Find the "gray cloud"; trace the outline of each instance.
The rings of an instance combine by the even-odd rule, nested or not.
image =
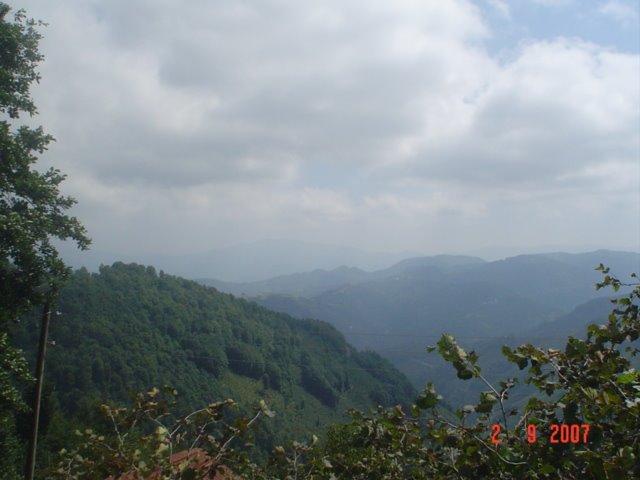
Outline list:
[[[34,92],[42,115],[37,120],[59,139],[45,158],[70,175],[65,188],[79,199],[78,213],[88,225],[98,247],[189,251],[268,237],[337,242],[377,249],[465,250],[497,243],[574,243],[590,233],[594,225],[633,221],[638,212],[620,205],[638,205],[637,177],[640,151],[638,54],[624,54],[578,38],[529,39],[512,49],[508,59],[492,57],[484,43],[493,36],[478,5],[467,1],[332,1],[314,5],[273,0],[261,2],[81,1],[39,2],[35,0],[15,4],[50,23],[42,47],[48,61],[42,66],[43,82]],[[598,232],[593,240],[605,244],[610,238]],[[628,246],[640,241],[637,236],[619,242]],[[488,2],[503,10],[505,2]]]

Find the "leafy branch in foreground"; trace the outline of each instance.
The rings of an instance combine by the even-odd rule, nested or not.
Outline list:
[[[633,345],[639,338],[638,301],[640,297],[640,286],[636,283],[625,284],[609,274],[609,270],[601,264],[598,268],[606,277],[596,288],[611,286],[617,293],[621,286],[634,287],[630,293],[612,301],[616,306],[603,325],[589,325],[586,340],[570,337],[564,350],[539,348],[529,344],[513,349],[503,346],[503,354],[522,370],[529,367],[526,382],[544,394],[543,398],[531,397],[520,414],[520,419],[512,430],[507,429],[504,395],[514,382],[500,382],[500,390],[490,387],[491,392],[484,392],[477,406],[458,412],[459,417],[472,412],[483,413],[474,427],[484,438],[489,430],[488,418],[495,404],[499,405],[505,432],[495,449],[499,459],[492,474],[497,478],[510,478],[521,475],[525,478],[543,478],[548,475],[558,478],[624,478],[640,476],[638,449],[640,433],[640,374],[632,367],[631,359],[637,355],[639,349]],[[445,359],[451,361],[462,378],[477,377],[489,385],[481,375],[473,352],[466,354],[450,337],[444,336],[438,344],[438,349]],[[562,425],[583,427],[588,434],[574,442],[558,438],[557,431],[563,429]],[[472,432],[468,427],[459,433],[469,436]],[[518,415],[518,411],[511,411],[508,415]]]
[[[481,393],[478,404],[465,406],[455,412],[456,420],[438,409],[441,398],[430,384],[419,397],[410,415],[399,409],[376,409],[369,415],[353,411],[351,424],[333,427],[324,446],[307,453],[307,464],[297,463],[298,479],[304,471],[308,478],[334,478],[497,479],[603,479],[640,478],[639,446],[640,428],[640,375],[630,362],[639,352],[635,345],[639,335],[638,305],[640,287],[636,282],[630,294],[612,301],[616,306],[604,325],[589,325],[585,340],[570,337],[564,350],[539,348],[529,344],[513,349],[504,346],[502,353],[522,370],[528,368],[526,381],[543,396],[532,396],[522,409],[507,408],[507,394],[518,383],[514,378],[501,382],[496,388],[482,376],[477,355],[461,348],[451,336],[444,334],[434,348],[453,365],[460,379],[479,379],[489,389]],[[602,267],[606,279],[598,287],[611,286],[616,292],[623,284]],[[508,417],[517,417],[510,427]]]
[[[235,473],[249,472],[253,468],[246,455],[232,448],[232,443],[245,436],[254,423],[263,415],[270,417],[274,415],[262,400],[250,419],[232,415],[230,410],[236,406],[234,401],[229,399],[210,404],[206,407],[177,418],[170,413],[175,404],[173,398],[177,393],[173,388],[165,387],[161,389],[153,388],[147,393],[135,395],[132,408],[101,405],[102,414],[107,421],[103,432],[96,432],[91,429],[75,433],[82,438],[80,446],[70,451],[61,450],[59,462],[46,472],[46,478],[61,479],[118,478],[125,473],[130,479],[163,478],[212,478],[216,471],[228,471],[227,465],[232,465]]]

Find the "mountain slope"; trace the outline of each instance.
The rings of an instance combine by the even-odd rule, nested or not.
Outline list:
[[[318,318],[332,323],[343,333],[349,342],[360,348],[369,348],[389,359],[420,389],[426,381],[438,382],[440,378],[449,378],[453,370],[442,363],[435,355],[425,356],[424,347],[436,342],[442,333],[454,334],[464,347],[498,354],[489,361],[499,372],[506,365],[499,354],[501,345],[511,338],[519,338],[522,342],[544,336],[549,342],[564,341],[567,335],[581,333],[583,322],[601,320],[609,305],[607,292],[598,291],[593,287],[602,277],[594,268],[601,262],[611,266],[612,273],[624,280],[635,270],[640,271],[640,253],[598,251],[581,254],[558,253],[520,256],[493,262],[462,261],[446,264],[433,262],[430,258],[408,260],[385,270],[394,274],[375,272],[380,278],[353,285],[345,285],[308,298],[291,295],[264,295],[256,300],[265,307],[303,318]],[[446,391],[450,383],[444,382],[442,386]],[[585,305],[574,311],[575,306]]]
[[[414,270],[390,278],[339,288],[311,298],[295,298],[291,296],[267,296],[256,299],[260,304],[276,311],[283,311],[302,318],[318,318],[329,322],[337,327],[351,343],[360,348],[383,349],[400,346],[408,338],[422,341],[425,345],[444,332],[456,335],[476,336],[480,337],[513,330],[516,311],[519,324],[530,325],[553,318],[553,310],[537,303],[517,293],[479,281],[453,281],[439,269],[434,267]]]
[[[255,282],[226,282],[213,279],[197,279],[196,281],[204,285],[211,286],[221,291],[238,296],[256,296],[266,294],[289,294],[299,296],[312,296],[342,285],[360,283],[369,279],[371,274],[355,267],[342,266],[332,270],[317,269],[312,271],[279,276],[267,280]]]
[[[377,349],[383,349],[401,345],[403,340],[395,337],[406,336],[428,343],[428,339],[444,332],[459,335],[481,337],[512,334],[564,315],[577,305],[602,296],[593,286],[601,277],[593,268],[601,262],[612,265],[612,271],[624,279],[640,262],[640,254],[620,252],[597,251],[585,254],[563,254],[525,255],[494,262],[483,262],[471,257],[432,257],[409,259],[382,271],[372,273],[367,281],[340,286],[306,298],[295,294],[263,295],[255,300],[268,308],[304,318],[317,318],[333,323],[355,346]]]
[[[154,385],[168,384],[177,388],[184,408],[195,408],[230,396],[247,407],[263,397],[278,414],[264,431],[268,434],[262,445],[270,445],[274,439],[296,438],[340,417],[350,407],[366,408],[375,402],[388,405],[413,401],[414,391],[406,378],[375,353],[358,353],[333,326],[321,321],[300,321],[186,280],[156,272],[152,267],[117,263],[110,267],[101,267],[99,274],[90,274],[85,270],[76,271],[61,294],[57,308],[62,314],[51,321],[50,340],[56,343],[49,348],[47,360],[47,380],[54,384],[57,399],[65,415],[86,416],[96,401],[107,399],[125,401],[128,392],[145,390]],[[30,358],[34,357],[39,329],[36,315],[24,320],[15,335]]]
[[[612,309],[612,305],[608,298],[598,298],[579,305],[569,313],[553,320],[530,328],[524,328],[515,334],[503,335],[497,331],[493,338],[475,338],[460,334],[457,338],[460,345],[468,351],[472,350],[479,354],[483,375],[493,383],[520,374],[518,368],[506,360],[501,352],[502,345],[508,345],[513,348],[528,343],[545,348],[564,348],[568,337],[585,338],[588,324],[598,324],[605,323],[608,315]],[[480,382],[451,381],[455,376],[455,371],[450,364],[446,363],[435,353],[425,353],[425,343],[406,338],[404,343],[392,348],[380,349],[379,353],[389,359],[418,387],[431,380],[446,398],[453,398],[462,403],[471,403],[476,400],[479,392],[487,388]],[[529,390],[522,384],[515,391],[514,399],[522,398]],[[430,340],[432,345],[437,340]]]

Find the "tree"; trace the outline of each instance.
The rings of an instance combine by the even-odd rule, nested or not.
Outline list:
[[[23,11],[17,11],[12,22],[5,20],[11,7],[0,2],[0,113],[6,118],[0,121],[0,297],[2,301],[0,308],[0,326],[4,327],[8,321],[16,320],[19,316],[33,307],[44,303],[51,291],[55,291],[70,272],[51,243],[54,238],[75,241],[79,248],[86,249],[90,243],[84,228],[76,218],[68,216],[65,212],[76,203],[74,199],[60,193],[59,186],[66,177],[53,167],[42,174],[34,168],[38,154],[42,154],[54,139],[40,127],[33,129],[26,126],[13,126],[22,112],[34,116],[37,110],[29,94],[30,85],[41,80],[35,66],[44,59],[37,49],[41,36],[35,28],[44,24],[26,18]]]
[[[64,213],[75,204],[75,200],[60,193],[59,186],[65,177],[59,170],[52,168],[43,173],[34,169],[39,155],[43,153],[53,138],[40,127],[33,129],[26,126],[15,126],[21,114],[35,115],[38,111],[30,95],[30,86],[41,79],[35,67],[44,59],[38,48],[41,36],[36,28],[45,24],[27,18],[22,10],[16,12],[12,21],[7,20],[11,7],[0,2],[0,220],[0,341],[8,345],[0,351],[0,405],[9,405],[10,409],[0,411],[0,450],[5,451],[6,444],[15,442],[11,434],[11,411],[26,408],[15,387],[16,382],[29,380],[24,360],[19,352],[10,346],[8,334],[9,325],[35,306],[51,302],[70,271],[52,244],[52,239],[73,240],[80,249],[86,249],[90,243],[83,225],[75,218]],[[5,479],[15,475],[15,468],[4,465],[8,456],[3,455],[0,461],[0,472]],[[9,464],[16,463],[10,459]]]

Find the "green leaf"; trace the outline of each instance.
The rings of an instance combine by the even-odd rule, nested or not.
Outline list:
[[[436,394],[435,388],[432,383],[428,383],[424,390],[418,397],[416,401],[417,406],[422,409],[430,409],[435,407],[442,397]]]
[[[506,345],[502,345],[502,354],[511,362],[517,364],[520,370],[522,370],[528,366],[528,360],[526,356],[519,352],[514,352],[511,348]]]
[[[480,403],[474,409],[479,413],[489,413],[492,411],[493,407],[497,401],[496,396],[491,392],[486,392],[480,393]]]
[[[539,468],[539,473],[546,475],[547,475],[551,474],[555,472],[555,468],[552,465],[548,464],[544,464],[543,466]]]
[[[625,385],[633,382],[640,378],[640,372],[633,369],[630,369],[618,375],[616,381],[618,384]]]

